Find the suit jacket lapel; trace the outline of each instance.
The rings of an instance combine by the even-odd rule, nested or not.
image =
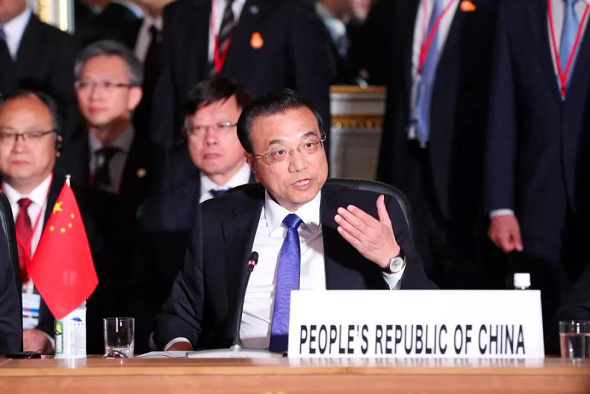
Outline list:
[[[539,61],[546,74],[548,82],[549,82],[552,90],[558,99],[562,99],[560,94],[552,58],[552,49],[550,45],[550,33],[547,26],[547,17],[546,2],[541,0],[537,0],[528,2],[529,10],[529,18],[531,26],[532,38],[533,44],[536,48],[536,52],[539,58]]]
[[[259,21],[267,10],[263,0],[247,0],[241,12],[239,21],[234,31],[231,45],[223,69],[223,75],[236,75],[236,69],[240,67],[240,59],[245,49],[249,48],[251,38],[250,33],[256,30],[255,27],[259,25]]]
[[[460,43],[462,28],[465,22],[465,18],[467,18],[469,14],[461,11],[460,6],[460,2],[458,2],[456,10],[441,54],[439,62],[439,67],[443,67],[452,59],[459,55]]]
[[[228,298],[232,304],[229,309],[230,313],[229,316],[232,322],[228,327],[235,327],[234,311],[240,301],[240,295],[246,275],[246,266],[247,260],[251,253],[254,240],[264,200],[264,188],[259,188],[254,193],[248,194],[243,203],[238,207],[234,208],[231,215],[227,215],[222,224],[224,243],[226,250],[225,260]]]
[[[177,56],[176,59],[181,62],[178,67],[187,74],[186,80],[191,85],[207,77],[208,69],[208,53],[210,24],[211,4],[211,0],[192,0],[190,10],[183,16],[189,20],[181,25],[186,26],[184,34],[184,42],[192,44],[190,45],[180,45],[175,48],[180,49],[187,48],[186,56]],[[187,66],[196,64],[198,67],[192,67],[187,69]]]
[[[403,51],[404,73],[405,88],[408,97],[410,96],[412,87],[412,68],[413,48],[415,24],[420,0],[412,0],[404,3],[407,8],[403,10],[400,10],[399,15],[410,15],[410,19],[402,22],[398,17],[397,22],[402,23],[405,27],[402,33],[401,42],[404,43]]]

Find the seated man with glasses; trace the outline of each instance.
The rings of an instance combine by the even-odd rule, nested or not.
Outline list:
[[[166,298],[177,274],[181,267],[194,223],[194,217],[199,203],[222,195],[230,188],[255,181],[253,176],[244,158],[244,151],[237,136],[236,124],[243,107],[249,102],[249,96],[242,87],[224,78],[215,78],[200,82],[192,89],[183,110],[184,123],[183,132],[187,142],[188,152],[186,160],[190,167],[184,172],[194,174],[190,178],[147,200],[142,209],[142,226],[140,258],[137,267],[138,271],[133,277],[131,309],[136,321],[136,348],[140,351],[147,351],[148,337],[152,330],[156,315]],[[168,178],[173,178],[175,174],[168,174]]]
[[[56,105],[53,99],[41,93],[21,90],[0,103],[0,164],[1,186],[9,201],[13,212],[19,257],[23,304],[23,346],[25,351],[38,351],[44,354],[53,352],[54,318],[38,293],[29,274],[28,267],[34,255],[43,230],[64,183],[65,175],[54,170],[61,146],[61,136]],[[102,318],[123,312],[117,308],[116,300],[127,284],[115,282],[122,266],[117,253],[104,235],[110,230],[103,227],[102,213],[96,209],[98,205],[113,212],[115,206],[107,193],[94,193],[72,180],[71,184],[83,218],[100,284],[88,301],[87,348],[88,353],[103,352],[102,330]]]
[[[246,159],[261,186],[238,190],[221,198],[204,202],[197,209],[194,229],[183,269],[172,286],[172,290],[157,319],[155,340],[158,347],[168,350],[227,348],[232,345],[237,325],[236,314],[243,302],[239,338],[244,348],[285,352],[288,333],[290,290],[363,289],[424,289],[437,287],[426,277],[400,206],[393,198],[332,185],[325,186],[328,171],[321,117],[309,101],[291,90],[287,89],[260,98],[246,106],[238,122],[238,135],[245,151]],[[239,291],[246,278],[248,258],[254,250],[259,254],[258,264],[251,274],[243,301]]]

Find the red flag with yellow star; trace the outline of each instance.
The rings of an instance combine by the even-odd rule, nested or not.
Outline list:
[[[35,286],[52,313],[57,320],[61,319],[88,299],[98,284],[98,280],[93,261],[86,233],[77,203],[71,187],[66,181],[62,189],[43,232],[33,258],[28,268]]]

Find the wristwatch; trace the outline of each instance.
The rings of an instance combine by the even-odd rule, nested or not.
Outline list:
[[[399,273],[404,267],[406,263],[406,256],[403,250],[400,247],[400,251],[398,255],[393,257],[388,261],[388,265],[384,268],[383,267],[383,272],[388,274],[392,274]]]

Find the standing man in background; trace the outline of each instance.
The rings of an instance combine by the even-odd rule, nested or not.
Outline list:
[[[590,12],[590,3],[585,0],[512,0],[502,2],[499,19],[486,154],[486,209],[490,216],[489,237],[504,253],[513,253],[520,269],[530,271],[533,288],[541,289],[546,352],[558,354],[555,314],[574,278],[578,276],[581,269],[581,262],[587,260],[584,246],[588,233],[581,212],[589,201],[579,191],[580,184],[587,183],[587,171],[579,165],[584,158],[583,152],[587,126],[584,121],[590,84],[590,38],[587,25]]]
[[[304,92],[317,106],[329,126],[329,89],[330,77],[321,22],[316,15],[312,6],[300,0],[279,1],[271,0],[178,0],[164,9],[163,62],[161,74],[155,89],[152,119],[152,136],[154,141],[169,149],[178,148],[176,130],[181,130],[181,107],[186,100],[189,88],[210,76],[219,75],[237,82],[255,97],[270,91],[287,87]],[[190,161],[183,146],[176,154],[181,155],[185,161]]]
[[[64,138],[68,138],[76,126],[77,118],[74,93],[72,87],[74,80],[72,67],[77,47],[73,38],[68,34],[40,21],[27,4],[27,0],[1,0],[0,5],[0,96],[7,96],[14,93],[20,89],[31,89],[43,92],[55,98],[59,106],[63,126],[62,131]]]
[[[483,159],[493,44],[498,4],[498,0],[406,0],[382,1],[375,5],[367,24],[382,37],[371,37],[373,42],[381,42],[382,51],[387,57],[384,63],[388,72],[385,78],[388,89],[386,112],[378,170],[378,179],[397,187],[406,193],[413,209],[414,237],[429,276],[443,288],[471,288],[494,287],[502,285],[501,278],[496,279],[488,270],[483,260],[485,241],[485,226],[483,208]],[[373,76],[379,72],[369,68],[369,74]]]
[[[359,44],[353,41],[353,31],[366,20],[373,0],[318,0],[316,3],[316,11],[323,23],[329,38],[326,42],[328,47],[328,58],[330,62],[331,72],[331,84],[340,85],[353,85],[365,83],[362,75],[359,75],[359,67],[358,50],[355,50],[354,44]]]

